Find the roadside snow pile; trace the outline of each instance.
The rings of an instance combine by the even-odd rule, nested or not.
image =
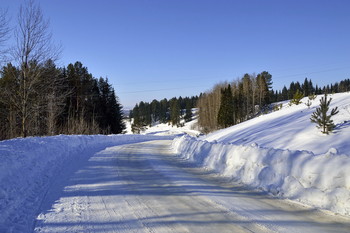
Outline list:
[[[250,145],[238,145],[223,143],[202,141],[188,136],[183,136],[173,140],[173,148],[178,155],[185,159],[196,162],[198,165],[207,167],[225,176],[254,188],[258,188],[269,192],[277,196],[294,200],[319,208],[330,210],[336,213],[346,215],[350,215],[350,155],[338,154],[336,149],[332,148],[327,153],[316,155],[308,151],[288,150],[259,147],[255,142]]]
[[[36,211],[40,206],[41,201],[45,195],[45,193],[54,177],[61,174],[65,167],[75,165],[77,167],[80,163],[85,161],[95,153],[109,146],[133,143],[158,139],[167,139],[163,137],[138,135],[121,135],[105,136],[101,135],[89,136],[69,136],[62,135],[50,137],[33,137],[22,139],[13,139],[0,142],[0,232],[21,232],[21,229],[15,229],[9,230],[13,226],[21,226],[25,229],[30,229],[33,217]]]

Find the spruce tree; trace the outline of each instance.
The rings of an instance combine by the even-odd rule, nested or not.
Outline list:
[[[176,125],[176,126],[180,126],[180,106],[178,100],[175,98],[174,97],[171,101],[170,112],[171,122],[173,126]]]
[[[317,124],[317,128],[321,128],[321,132],[325,134],[329,134],[334,128],[335,126],[331,117],[335,115],[339,112],[337,107],[333,108],[330,115],[326,115],[329,109],[329,105],[332,99],[327,100],[327,94],[326,94],[322,97],[320,101],[320,105],[312,115],[310,119],[311,121],[312,122]]]
[[[221,90],[221,99],[220,106],[217,119],[219,127],[224,128],[231,126],[234,124],[234,112],[233,97],[230,84],[228,87]]]
[[[116,95],[113,87],[109,84],[108,79],[100,78],[98,82],[98,88],[100,92],[99,97],[99,102],[95,105],[94,109],[91,109],[90,112],[96,111],[95,115],[97,115],[97,119],[100,128],[102,132],[107,133],[118,134],[123,133],[126,127],[123,121],[123,116],[122,107]]]
[[[191,100],[187,100],[186,103],[186,113],[184,117],[186,123],[187,122],[188,122],[192,120],[192,109]]]
[[[159,119],[160,117],[160,123],[167,123],[168,119],[168,101],[166,98],[160,101],[160,114]]]
[[[139,107],[137,103],[133,109],[133,124],[131,125],[132,131],[135,134],[139,134],[143,129],[141,122],[140,115]]]

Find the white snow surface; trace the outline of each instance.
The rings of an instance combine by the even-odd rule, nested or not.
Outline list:
[[[315,124],[310,121],[311,114],[319,107],[319,101],[323,95],[319,95],[312,103],[310,110],[304,103],[309,99],[306,97],[302,99],[303,104],[289,106],[288,101],[282,103],[283,109],[264,115],[260,116],[225,129],[217,131],[200,138],[210,142],[216,141],[223,143],[232,143],[236,145],[249,145],[252,143],[256,143],[262,147],[297,150],[304,150],[311,151],[316,154],[324,154],[331,148],[335,148],[341,154],[350,154],[350,93],[339,93],[328,95],[328,99],[332,98],[329,112],[333,107],[338,107],[339,113],[332,117],[336,126],[334,132],[328,135],[322,134]]]
[[[328,135],[323,135],[310,120],[311,115],[319,105],[319,99],[323,96],[318,96],[309,110],[305,104],[289,106],[286,101],[281,110],[255,118],[232,127],[214,132],[199,139],[186,136],[176,138],[173,143],[173,147],[179,156],[214,170],[222,175],[233,179],[254,188],[258,188],[280,197],[298,201],[314,207],[345,215],[350,215],[350,93],[341,93],[328,96],[333,99],[330,108],[338,107],[340,113],[333,117],[337,129]],[[308,100],[304,97],[303,102]]]
[[[162,123],[158,123],[158,122],[153,124],[152,127],[146,127],[146,129],[140,134],[145,135],[166,136],[171,136],[169,135],[177,136],[181,136],[185,134],[187,134],[191,136],[196,136],[200,135],[200,131],[198,130],[197,121],[197,116],[195,115],[193,120],[189,122],[184,122],[184,120],[181,120],[181,123],[183,123],[182,127],[173,126],[169,123],[170,124]],[[132,134],[130,121],[128,120],[129,121],[125,121],[126,129],[126,134]],[[195,108],[192,112],[196,115],[197,111]]]
[[[33,221],[45,195],[55,177],[62,174],[66,174],[69,169],[73,172],[78,167],[86,161],[95,153],[109,146],[113,146],[159,139],[160,137],[155,136],[133,135],[115,135],[105,136],[101,135],[87,136],[71,136],[62,135],[50,137],[32,137],[0,141],[0,232],[26,232],[33,227]],[[172,137],[167,138],[172,139]]]
[[[178,127],[167,124],[161,123],[163,124],[157,124],[153,127],[147,128],[143,134],[150,135],[164,136],[171,135],[182,135],[186,134],[192,136],[197,136],[201,133],[193,128],[197,127],[195,125],[197,121],[198,120],[194,120],[192,121],[187,123],[182,127]]]

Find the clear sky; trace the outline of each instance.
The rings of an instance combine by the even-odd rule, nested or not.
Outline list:
[[[55,41],[61,43],[64,49],[58,65],[65,66],[76,61],[81,61],[95,77],[108,77],[125,108],[132,107],[139,101],[151,101],[155,99],[197,95],[211,88],[215,84],[222,81],[231,81],[242,76],[246,73],[259,73],[265,70],[272,74],[273,88],[279,90],[292,81],[302,81],[307,77],[315,84],[323,85],[342,80],[350,77],[350,0],[344,0],[227,0],[63,0],[37,0],[41,7],[46,18],[50,18],[50,26]],[[15,20],[21,0],[1,0],[1,8],[8,8],[10,16]]]

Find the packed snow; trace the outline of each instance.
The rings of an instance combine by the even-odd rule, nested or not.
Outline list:
[[[270,197],[261,192],[250,191],[240,185],[228,183],[213,173],[189,163],[175,156],[171,149],[172,140],[158,140],[153,141],[109,147],[91,156],[87,163],[83,164],[67,179],[60,177],[61,185],[55,184],[50,190],[44,201],[36,222],[34,232],[48,233],[85,232],[196,232],[200,233],[213,232],[307,232],[311,233],[328,232],[347,232],[350,227],[350,222],[347,218],[323,213],[291,202]]]
[[[323,96],[319,96],[314,100],[310,109],[304,104],[290,106],[286,101],[281,110],[255,118],[232,127],[211,133],[198,139],[186,136],[175,139],[173,145],[175,151],[184,159],[188,159],[228,177],[254,188],[258,188],[267,191],[276,196],[298,201],[314,207],[329,210],[333,212],[345,215],[350,215],[350,145],[349,141],[350,135],[350,92],[331,95],[332,100],[330,108],[338,107],[340,113],[333,117],[337,129],[329,135],[323,135],[309,119],[312,113],[319,104],[319,99]],[[303,102],[308,100],[304,97]]]
[[[26,232],[33,227],[33,222],[36,216],[36,211],[40,208],[41,202],[55,177],[69,173],[69,170],[74,171],[86,161],[95,153],[110,146],[140,142],[167,138],[163,137],[138,135],[117,135],[105,136],[101,135],[89,136],[71,136],[62,135],[50,137],[34,137],[13,139],[0,142],[0,232]]]

